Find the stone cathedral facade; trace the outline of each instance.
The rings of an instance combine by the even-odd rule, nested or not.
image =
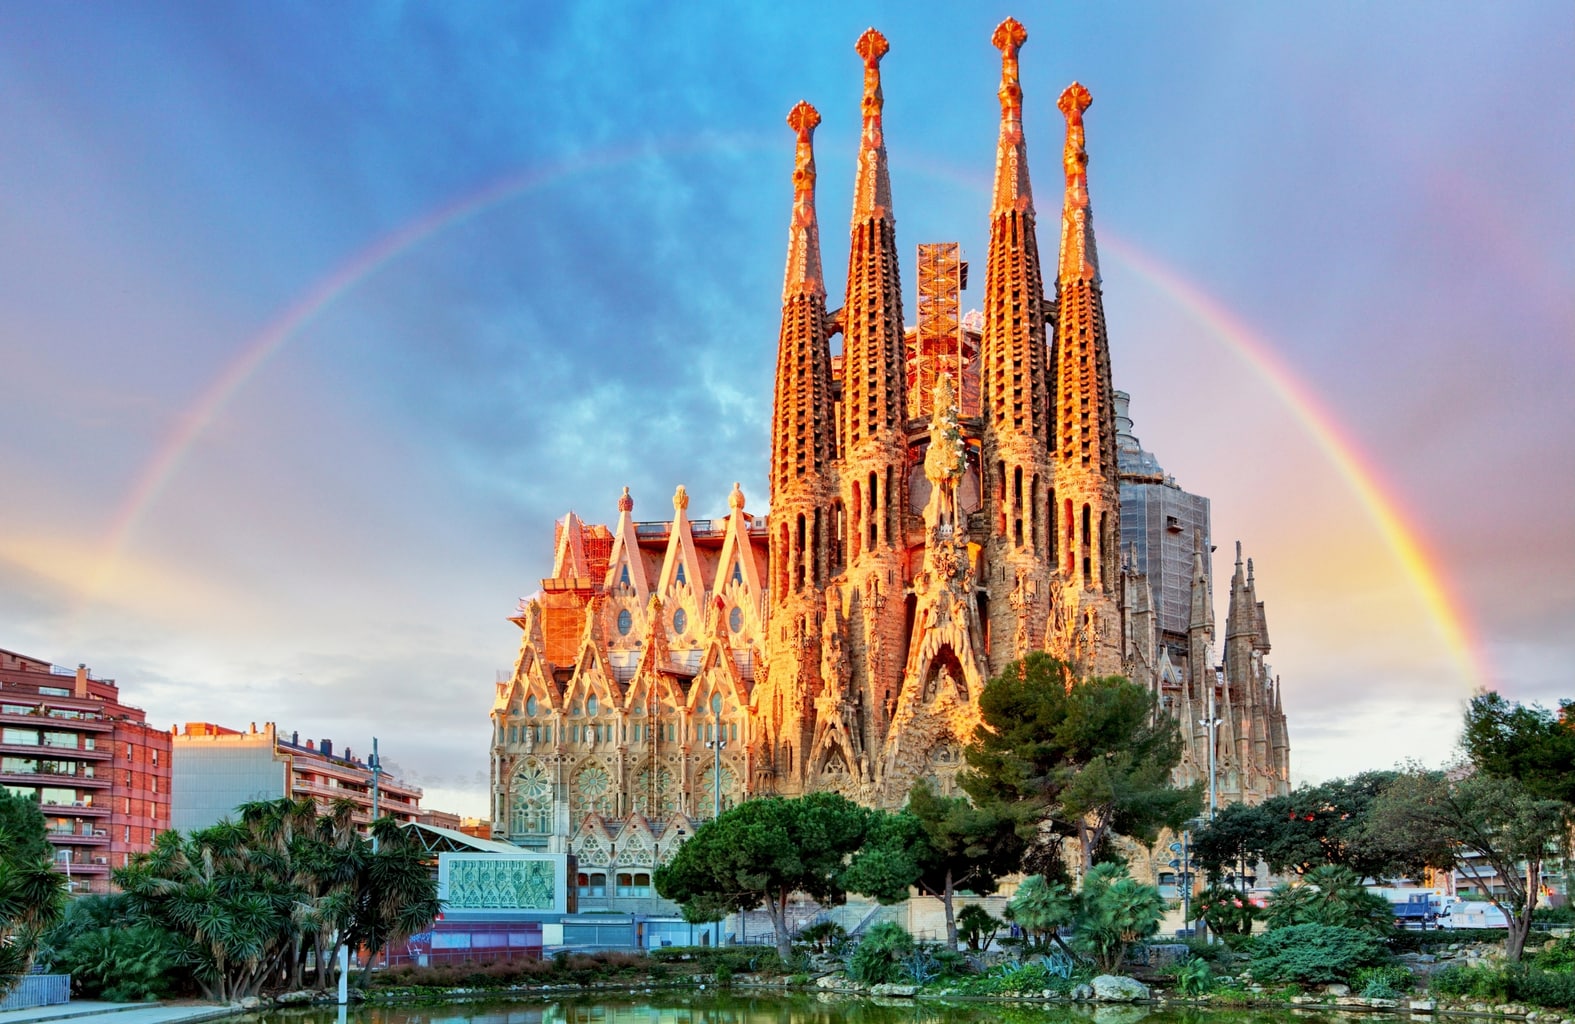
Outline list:
[[[1263,661],[1270,644],[1253,573],[1236,561],[1222,660],[1217,662],[1206,524],[1191,535],[1191,579],[1160,589],[1121,542],[1122,489],[1153,484],[1118,463],[1117,414],[1088,186],[1084,118],[1092,97],[1076,82],[1061,94],[1063,195],[1057,256],[1041,260],[1017,65],[1025,29],[1008,18],[991,40],[1001,54],[1000,121],[982,312],[961,325],[950,371],[917,373],[924,355],[905,328],[894,208],[883,132],[880,63],[889,45],[873,28],[856,42],[865,75],[847,278],[840,309],[829,304],[819,242],[813,138],[821,115],[802,102],[787,117],[795,139],[791,216],[773,399],[768,514],[755,514],[735,484],[725,519],[691,520],[683,486],[655,519],[640,521],[626,487],[612,528],[568,515],[557,523],[552,574],[512,619],[521,631],[518,657],[492,706],[492,814],[496,836],[529,848],[573,852],[610,895],[649,896],[649,870],[717,809],[757,795],[833,790],[870,804],[899,807],[916,779],[950,792],[978,719],[977,699],[988,678],[1030,651],[1045,650],[1091,675],[1126,674],[1154,688],[1188,740],[1179,782],[1205,776],[1212,695],[1221,799],[1257,801],[1288,789],[1289,745],[1278,684]],[[1169,592],[1187,594],[1187,609],[1160,608]],[[582,877],[581,897],[601,894]]]

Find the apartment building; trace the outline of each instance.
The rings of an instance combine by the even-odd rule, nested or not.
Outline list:
[[[171,827],[171,746],[169,733],[147,724],[144,710],[122,703],[116,681],[94,677],[85,664],[68,670],[36,658],[0,649],[0,786],[37,801],[45,816],[48,837],[55,850],[55,861],[75,892],[108,892],[110,868],[123,866],[133,853],[148,851],[158,833]]]
[[[184,831],[210,826],[231,815],[240,804],[283,797],[314,799],[324,814],[341,798],[355,803],[354,820],[364,827],[373,820],[373,774],[371,765],[346,747],[336,752],[332,739],[303,740],[297,731],[282,737],[274,723],[251,724],[245,732],[206,722],[189,722],[172,736],[175,794],[173,826]],[[382,773],[377,784],[377,815],[390,816],[403,823],[420,820],[422,789]]]

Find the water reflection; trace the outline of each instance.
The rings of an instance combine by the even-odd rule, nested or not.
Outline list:
[[[1117,1006],[978,1002],[943,1003],[897,999],[860,999],[828,994],[751,995],[672,991],[618,996],[564,996],[503,1002],[468,1002],[419,1007],[362,1007],[341,1016],[336,1008],[272,1011],[240,1019],[247,1024],[1285,1024],[1293,1019],[1301,1024],[1351,1024],[1354,1019],[1337,1013],[1280,1009],[1218,1010],[1183,1007]],[[1387,1015],[1364,1014],[1362,1024],[1375,1024],[1394,1019]]]

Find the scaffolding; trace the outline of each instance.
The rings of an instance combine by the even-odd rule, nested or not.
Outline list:
[[[972,358],[974,345],[969,344],[960,315],[960,292],[966,288],[968,264],[961,259],[960,242],[922,243],[917,248],[917,327],[908,335],[907,374],[908,414],[911,419],[928,419],[932,413],[931,400],[936,382],[942,374],[950,375],[960,394],[965,369]]]

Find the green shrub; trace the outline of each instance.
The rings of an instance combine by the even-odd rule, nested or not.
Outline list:
[[[1384,965],[1391,957],[1382,939],[1369,931],[1335,925],[1301,924],[1277,928],[1256,937],[1252,943],[1251,964],[1253,976],[1259,980],[1316,984],[1348,981],[1358,968]]]
[[[1533,911],[1532,918],[1534,923],[1540,925],[1562,925],[1566,926],[1575,925],[1575,904],[1558,907],[1538,907]]]
[[[1240,937],[1250,934],[1254,920],[1259,916],[1257,908],[1239,891],[1228,887],[1214,886],[1197,895],[1192,904],[1195,916],[1205,922],[1214,933],[1233,945]]]
[[[1510,1001],[1566,1010],[1575,1009],[1575,973],[1548,971],[1534,965],[1521,963],[1495,967],[1452,965],[1435,972],[1430,978],[1430,990],[1436,996],[1499,1001]]]
[[[1377,998],[1394,999],[1399,998],[1413,987],[1416,979],[1407,968],[1397,965],[1361,968],[1352,973],[1350,983],[1352,990],[1364,998]]]
[[[1532,964],[1544,970],[1557,973],[1567,973],[1575,970],[1575,936],[1568,936],[1548,943],[1548,948],[1540,949],[1533,953],[1528,953],[1526,959]]]
[[[827,920],[818,922],[802,929],[794,938],[795,942],[807,944],[814,947],[816,951],[822,953],[834,953],[848,941],[848,933],[842,925],[834,921]]]
[[[1318,924],[1366,930],[1386,935],[1393,930],[1393,910],[1383,898],[1367,891],[1356,874],[1348,868],[1337,865],[1324,865],[1307,872],[1300,885],[1283,884],[1273,889],[1264,913],[1269,929],[1276,929],[1295,925]]]
[[[915,948],[912,937],[896,922],[881,922],[870,928],[854,950],[849,962],[848,975],[855,981],[865,984],[898,983],[908,978],[904,963]]]
[[[1172,978],[1176,991],[1183,996],[1194,997],[1202,995],[1210,991],[1216,981],[1208,961],[1201,959],[1193,958],[1170,966],[1165,972]]]

